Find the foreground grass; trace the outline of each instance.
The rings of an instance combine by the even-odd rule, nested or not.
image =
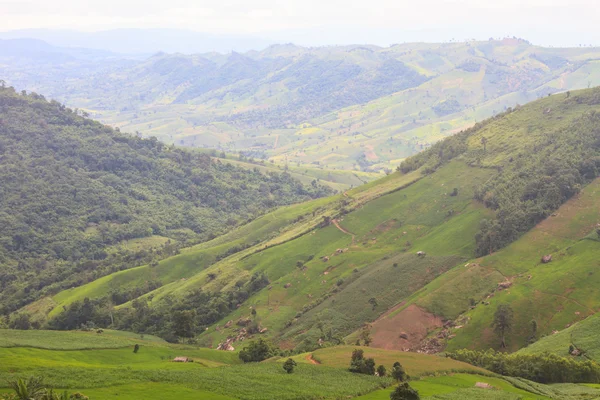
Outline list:
[[[60,388],[80,390],[86,393],[106,393],[112,391],[119,391],[118,385],[132,393],[129,398],[163,399],[162,392],[153,392],[147,389],[138,394],[135,388],[151,383],[169,384],[177,393],[181,390],[185,395],[190,394],[190,390],[198,391],[196,399],[206,392],[219,394],[227,398],[260,399],[329,399],[359,396],[392,384],[390,379],[355,374],[339,369],[321,366],[301,365],[291,374],[287,374],[278,363],[261,363],[212,368],[202,368],[195,363],[179,364],[174,368],[165,369],[169,363],[165,361],[162,366],[155,365],[155,369],[137,369],[130,366],[117,368],[36,367],[22,370],[18,372],[8,372],[4,367],[0,373],[0,382],[25,376],[37,375],[44,376],[46,384]],[[146,394],[140,398],[141,393]]]

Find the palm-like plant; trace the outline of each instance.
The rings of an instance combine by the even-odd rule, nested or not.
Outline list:
[[[42,379],[38,377],[31,377],[27,380],[19,379],[18,380],[9,382],[10,387],[15,391],[12,398],[16,400],[36,400],[41,399],[41,397],[45,392]]]

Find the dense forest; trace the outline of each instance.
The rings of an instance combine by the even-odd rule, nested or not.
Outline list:
[[[87,114],[70,109],[35,93],[18,93],[12,88],[1,86],[0,91],[0,263],[0,312],[8,313],[42,296],[85,283],[112,272],[143,264],[176,253],[180,247],[204,241],[275,207],[331,194],[331,190],[315,182],[311,185],[303,185],[286,173],[265,175],[257,170],[250,171],[213,160],[209,155],[165,145],[154,138],[145,139],[125,134],[87,118]],[[119,245],[125,241],[139,238],[158,239],[152,248],[131,246],[128,250]]]

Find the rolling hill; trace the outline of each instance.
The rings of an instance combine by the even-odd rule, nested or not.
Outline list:
[[[116,273],[81,286],[57,293],[31,305],[30,311],[42,320],[49,314],[51,326],[71,329],[89,321],[107,321],[109,305],[117,303],[114,326],[169,337],[194,337],[199,343],[213,348],[224,343],[237,347],[237,341],[261,335],[270,338],[283,347],[308,352],[318,347],[358,341],[389,349],[435,351],[447,349],[499,347],[500,342],[490,329],[493,312],[500,304],[512,304],[515,324],[507,339],[511,351],[523,347],[532,337],[531,319],[536,319],[535,340],[597,311],[593,253],[597,250],[597,189],[600,164],[599,147],[600,88],[550,96],[500,114],[439,143],[402,163],[397,173],[331,197],[283,207],[211,241],[190,248],[159,263]],[[174,332],[174,315],[190,322],[194,329]],[[552,263],[540,264],[541,256],[553,254]],[[159,283],[155,289],[142,285],[152,279]]]
[[[303,184],[284,171],[249,169],[212,159],[209,155],[168,146],[154,139],[144,139],[124,134],[82,116],[55,101],[48,101],[38,94],[18,94],[11,88],[1,87],[0,92],[0,259],[0,310],[8,313],[49,293],[95,280],[101,276],[158,260],[178,253],[180,248],[211,239],[236,225],[240,225],[276,207],[332,194],[333,190],[315,182]]]
[[[18,57],[0,55],[4,79],[14,86],[47,94],[71,106],[84,109],[102,122],[183,146],[218,148],[259,158],[268,158],[280,164],[310,164],[315,168],[379,171],[397,165],[405,158],[427,148],[436,142],[506,109],[554,93],[600,85],[600,51],[596,48],[543,48],[515,38],[482,42],[431,44],[422,43],[400,44],[385,48],[374,46],[350,46],[305,48],[289,44],[272,46],[262,51],[225,54],[212,53],[191,55],[159,53],[142,60],[107,56],[91,64],[83,55],[62,63],[56,61],[24,62]]]

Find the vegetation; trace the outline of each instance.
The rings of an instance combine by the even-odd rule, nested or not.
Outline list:
[[[0,272],[0,312],[9,313],[39,298],[73,286],[77,286],[114,272],[145,264],[176,254],[183,246],[209,239],[274,207],[330,194],[331,190],[318,184],[304,186],[285,173],[264,174],[213,161],[208,155],[167,146],[153,138],[147,139],[126,135],[84,117],[55,101],[49,101],[37,94],[18,94],[11,87],[0,89],[0,179],[3,183],[0,192],[0,262],[4,266]],[[128,248],[127,240],[165,238],[147,246]],[[129,300],[115,293],[114,300],[120,302]]]
[[[47,59],[47,52],[32,56],[37,62],[22,62],[22,57],[2,53],[3,74],[11,85],[44,93],[81,108],[103,121],[147,136],[154,135],[164,142],[193,147],[219,148],[228,152],[240,151],[247,157],[266,159],[293,167],[309,165],[317,170],[325,166],[350,170],[385,170],[436,142],[508,108],[560,91],[579,89],[600,84],[597,49],[583,48],[557,49],[534,46],[524,40],[507,38],[503,40],[434,44],[400,44],[385,48],[361,45],[320,48],[306,48],[290,45],[273,46],[262,51],[227,55],[205,54],[201,55],[157,54],[144,60],[122,60],[113,56],[93,63],[70,52],[65,60]],[[322,180],[330,174],[324,168]]]
[[[505,337],[506,333],[512,328],[513,318],[513,312],[512,308],[508,305],[503,304],[498,307],[494,314],[494,320],[492,326],[495,332],[500,336],[501,340],[501,344],[502,348],[506,348]]]
[[[239,357],[244,363],[253,362],[258,362],[263,361],[271,357],[276,354],[276,350],[273,345],[267,342],[261,338],[257,340],[252,342],[248,345],[243,348],[239,353]],[[284,368],[285,370],[285,363]]]
[[[293,373],[294,369],[297,365],[297,364],[292,358],[288,358],[284,363],[283,365],[283,369],[289,374]]]
[[[14,393],[0,398],[7,400],[74,400],[78,399],[83,400],[88,400],[88,397],[80,393],[69,394],[65,391],[61,393],[57,393],[52,389],[44,388],[43,379],[36,377],[31,377],[27,380],[19,379],[18,380],[9,382],[9,386],[14,390]]]
[[[373,358],[364,358],[364,351],[361,349],[355,349],[352,353],[349,371],[355,373],[370,375],[374,375],[376,371],[375,368],[375,362]]]
[[[562,357],[552,354],[508,354],[492,350],[484,352],[464,349],[446,353],[448,357],[487,369],[493,372],[503,375],[523,378],[541,383],[561,383],[565,382],[576,383],[580,382],[589,383],[600,383],[600,365],[592,361],[577,361],[571,358]]]
[[[398,385],[394,391],[390,395],[390,400],[419,400],[420,398],[418,392],[414,389],[406,382],[405,382]]]

